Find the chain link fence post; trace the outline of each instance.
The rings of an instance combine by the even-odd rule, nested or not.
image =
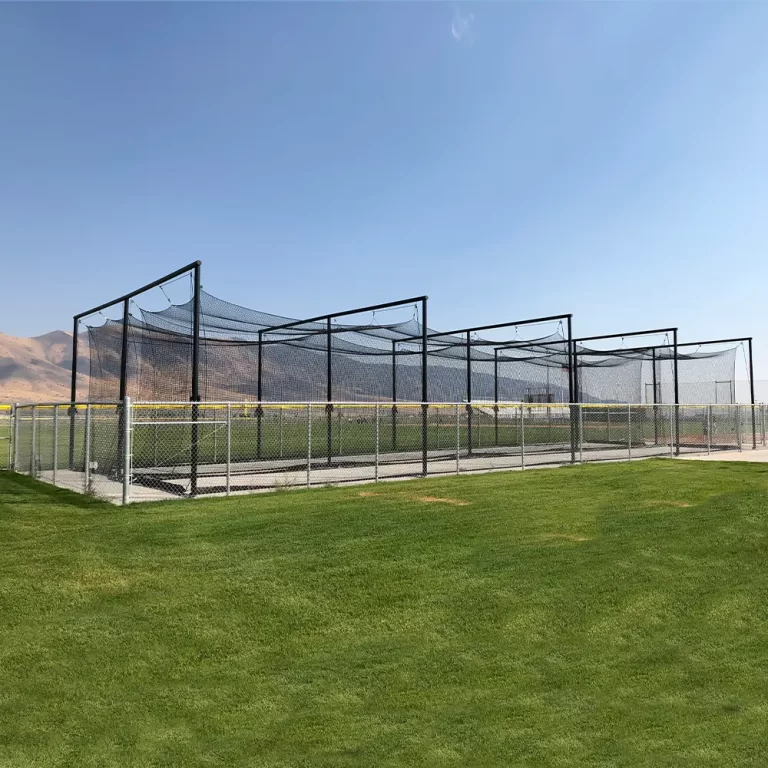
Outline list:
[[[460,472],[460,406],[457,402],[456,407],[456,474],[458,475]]]
[[[761,405],[762,419],[762,442],[763,446],[766,446],[766,405]]]
[[[521,470],[525,471],[525,429],[524,410],[524,406],[522,403],[520,406],[520,432],[521,454]]]
[[[127,506],[130,502],[131,463],[132,445],[133,437],[131,425],[131,404],[130,397],[126,396],[123,401],[122,406],[124,412],[123,417],[124,426],[123,441],[122,472],[122,502],[123,506]]]
[[[307,459],[306,482],[306,487],[310,488],[311,482],[311,473],[312,451],[312,422],[311,403],[307,403]]]
[[[13,451],[12,466],[15,471],[19,471],[18,441],[19,439],[19,403],[15,403],[13,411],[14,412],[13,435]]]
[[[755,406],[754,401],[750,406],[751,419],[752,437],[752,448],[754,451],[757,447],[757,434]]]
[[[216,464],[218,459],[218,432],[219,428],[218,424],[214,424],[213,429],[213,436],[212,434],[213,441],[213,463]],[[215,405],[213,409],[213,414],[214,422],[219,422],[218,413],[218,409]]]
[[[13,445],[14,425],[15,421],[14,414],[14,407],[12,404],[9,409],[7,436],[8,434],[7,468],[12,471],[14,469],[13,454]]]
[[[31,411],[31,416],[32,420],[31,431],[30,462],[30,476],[36,477],[36,426],[37,428],[36,419],[36,406],[33,405]]]
[[[707,454],[711,454],[711,444],[712,422],[712,406],[710,403],[707,407],[707,412],[706,416],[707,420]]]
[[[741,413],[741,405],[735,405],[736,424],[737,440],[738,450],[742,452],[742,436]]]
[[[628,458],[631,462],[632,456],[632,427],[631,408],[631,404],[628,403],[627,408],[627,436],[628,454]]]
[[[577,405],[578,413],[578,436],[579,458],[579,463],[583,463],[583,422],[584,414],[583,409],[584,405],[580,403]]]
[[[375,406],[375,454],[374,477],[374,481],[378,483],[379,477],[379,461],[380,439],[380,404],[377,402]]]
[[[58,445],[58,435],[59,431],[58,426],[58,412],[59,406],[54,404],[53,415],[54,420],[53,439],[53,456],[52,479],[53,485],[57,486]]]
[[[154,409],[154,418],[155,422],[154,429],[154,466],[157,467],[158,465],[158,428],[157,421],[159,421],[159,417],[157,405]]]
[[[86,406],[84,444],[84,492],[89,494],[91,487],[90,479],[91,457],[91,405],[87,404]]]
[[[226,495],[229,496],[231,491],[231,403],[227,403],[226,410]]]
[[[669,414],[670,441],[670,456],[675,456],[675,449],[674,414],[674,406],[668,406]]]

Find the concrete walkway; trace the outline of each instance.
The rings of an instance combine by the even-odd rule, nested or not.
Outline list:
[[[768,462],[768,447],[759,446],[755,451],[751,447],[741,451],[720,451],[709,454],[684,454],[678,458],[686,460],[709,461],[731,461],[755,463],[763,463]]]

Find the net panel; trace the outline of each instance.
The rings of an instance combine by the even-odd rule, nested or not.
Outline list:
[[[339,401],[422,401],[422,327],[416,306],[411,316],[388,322],[386,313],[334,320],[306,322],[242,307],[201,292],[199,389],[203,401],[243,401],[260,399],[264,402],[321,401],[330,398]],[[440,334],[428,328],[427,354],[428,401],[453,402],[494,399],[523,401],[533,393],[552,392],[555,400],[567,399],[567,344],[559,328],[553,333],[526,341],[560,346],[556,349],[526,351],[525,357],[507,352],[502,363],[497,363],[495,348],[522,341],[516,329],[514,338],[484,339],[473,334],[468,345],[465,335]],[[135,400],[180,401],[190,399],[194,305],[192,300],[157,311],[138,310],[129,320],[127,394]],[[90,399],[96,403],[118,399],[123,322],[109,319],[105,324],[89,328],[91,363]]]
[[[386,322],[387,313],[343,318],[349,322],[298,322],[291,318],[242,307],[201,292],[199,389],[203,401],[254,401],[279,402],[336,401],[422,401],[422,327],[417,308],[405,307],[396,322]],[[427,398],[429,402],[567,402],[569,398],[569,348],[560,324],[550,333],[522,340],[516,325],[513,339],[443,334],[427,328]],[[191,397],[194,305],[191,300],[157,312],[140,309],[128,319],[127,394],[135,400],[184,401]],[[663,345],[609,351],[575,346],[578,400],[585,403],[674,403],[674,350]],[[701,348],[678,350],[680,403],[734,403],[737,349]],[[89,329],[91,367],[89,399],[93,402],[113,402],[119,399],[123,321],[110,320]]]
[[[612,402],[619,403],[670,404],[675,403],[675,353],[673,347],[666,345],[646,348],[620,349],[609,351],[577,347],[577,375],[581,402],[590,403]],[[736,363],[738,347],[703,349],[709,345],[702,345],[693,350],[685,346],[678,348],[677,360],[679,404],[710,404],[735,402]]]

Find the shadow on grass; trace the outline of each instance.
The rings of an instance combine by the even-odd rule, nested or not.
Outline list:
[[[89,509],[111,509],[112,505],[105,501],[51,485],[37,480],[30,477],[12,472],[1,472],[0,477],[0,507],[4,504],[37,506],[46,502],[58,505]]]

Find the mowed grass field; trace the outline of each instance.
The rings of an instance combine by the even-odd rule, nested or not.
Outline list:
[[[116,508],[14,475],[0,474],[0,766],[764,766],[768,740],[768,466],[653,460],[629,464],[589,466]]]

